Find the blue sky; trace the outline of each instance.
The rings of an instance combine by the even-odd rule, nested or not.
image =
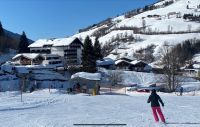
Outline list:
[[[4,28],[13,32],[21,34],[24,30],[30,39],[36,40],[42,38],[56,38],[69,36],[75,34],[80,28],[84,28],[107,18],[122,14],[122,13],[139,7],[143,7],[147,5],[155,2],[159,0],[0,0],[0,20]]]

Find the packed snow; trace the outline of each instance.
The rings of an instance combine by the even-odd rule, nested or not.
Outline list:
[[[164,101],[165,106],[162,110],[166,118],[167,125],[160,122],[156,123],[153,117],[150,106],[147,102],[148,97],[150,93],[135,93],[133,92],[126,95],[122,94],[116,95],[107,94],[103,94],[96,96],[89,96],[86,94],[81,94],[73,95],[65,94],[60,91],[55,90],[51,89],[50,91],[43,89],[45,90],[36,91],[32,93],[24,93],[22,97],[23,102],[21,102],[20,93],[16,92],[6,92],[0,93],[0,118],[1,126],[11,127],[15,126],[22,127],[39,127],[43,126],[54,127],[75,127],[74,124],[126,124],[126,126],[120,126],[123,127],[166,127],[196,127],[200,126],[200,114],[199,110],[200,100],[200,95],[194,96],[184,94],[183,96],[178,96],[174,94],[170,94],[158,93]]]
[[[13,66],[8,63],[1,66],[0,77],[0,91],[8,91],[6,92],[0,92],[0,126],[7,127],[11,127],[15,126],[22,127],[39,127],[43,126],[54,127],[71,127],[76,126],[73,124],[126,124],[125,127],[183,127],[200,127],[200,114],[199,110],[200,100],[200,83],[198,80],[188,77],[181,77],[181,84],[184,92],[183,96],[179,96],[179,87],[176,91],[176,93],[158,93],[164,101],[165,106],[162,110],[166,119],[167,124],[166,125],[160,122],[156,123],[153,117],[150,105],[146,103],[150,93],[141,93],[134,91],[126,91],[126,88],[114,90],[112,92],[104,91],[101,87],[101,95],[93,96],[84,93],[76,94],[67,94],[66,89],[71,87],[70,81],[70,76],[65,76],[55,72],[54,71],[42,70],[43,66],[26,66],[32,70],[31,73],[33,76],[30,84],[38,86],[40,88],[56,88],[61,90],[49,89],[42,89],[29,93],[23,93],[22,102],[20,92],[15,92],[20,89],[19,79],[13,72]],[[199,22],[193,22],[182,19],[183,14],[190,13],[198,15],[200,14],[200,10],[195,7],[200,4],[199,0],[176,0],[172,5],[165,7],[145,12],[129,18],[126,18],[122,15],[112,19],[112,27],[106,31],[106,35],[100,37],[98,41],[103,45],[110,41],[118,36],[123,37],[131,35],[135,40],[128,42],[116,42],[119,43],[118,48],[114,49],[110,55],[103,62],[99,60],[99,63],[104,65],[114,61],[108,59],[116,60],[119,56],[113,54],[120,54],[126,56],[133,56],[134,52],[142,48],[145,48],[150,45],[156,45],[153,56],[160,56],[164,43],[168,43],[169,46],[173,46],[182,42],[188,39],[200,39],[200,33],[190,33],[188,32],[200,30]],[[146,87],[154,83],[162,84],[163,76],[158,74],[126,71],[119,72],[121,73],[123,79],[121,83],[125,86],[135,84]],[[41,47],[68,45],[77,37],[84,42],[85,36],[90,36],[93,42],[95,38],[92,34],[103,28],[107,28],[107,25],[100,25],[99,27],[95,26],[87,31],[76,34],[73,36],[68,38],[48,39],[41,39],[30,45],[29,47]],[[131,30],[114,30],[115,28],[126,27],[142,27],[144,20],[146,27],[145,32],[181,32],[187,32],[189,33],[177,34],[160,34],[156,35],[136,34]],[[100,73],[91,74],[83,72],[74,74],[71,78],[83,78],[91,80],[103,80],[107,81],[109,71],[105,70]],[[14,56],[16,54],[10,54],[7,56],[1,56],[0,63],[3,63]],[[199,62],[199,54],[195,54],[193,61]],[[15,70],[23,73],[26,71],[19,67]],[[160,1],[154,5],[162,5],[164,1]],[[160,15],[157,17],[149,17],[149,15]],[[34,69],[40,68],[38,71]],[[190,8],[187,9],[187,4]],[[180,17],[176,18],[178,14]],[[33,56],[28,57],[35,57],[36,54]]]

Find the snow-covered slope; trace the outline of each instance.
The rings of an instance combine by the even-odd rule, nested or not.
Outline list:
[[[102,45],[109,43],[112,45],[118,45],[114,48],[121,47],[125,47],[118,50],[118,55],[129,54],[127,55],[132,56],[135,51],[141,48],[144,48],[152,44],[156,46],[155,50],[154,55],[159,55],[159,50],[165,42],[169,42],[170,44],[175,45],[184,41],[184,40],[196,38],[196,39],[200,39],[200,22],[188,20],[183,18],[183,14],[191,14],[199,16],[200,14],[200,7],[199,9],[200,1],[198,0],[176,0],[171,4],[167,6],[164,6],[165,2],[171,0],[165,0],[154,4],[155,9],[141,12],[133,16],[129,17],[122,15],[109,20],[105,23],[102,23],[89,29],[89,30],[73,35],[82,39],[89,35],[93,41],[98,32],[100,36],[99,40]],[[121,40],[131,36],[135,39],[123,41]],[[112,54],[108,57],[115,59],[117,56]],[[136,27],[140,32],[134,30]]]
[[[175,31],[187,31],[188,29],[188,25],[192,25],[192,30],[200,29],[199,28],[199,23],[183,21],[185,20],[182,18],[183,14],[190,14],[199,15],[200,13],[200,9],[197,9],[197,7],[200,3],[200,1],[198,0],[179,0],[177,1],[176,1],[172,4],[163,8],[161,8],[145,12],[130,18],[124,20],[116,25],[116,27],[124,26],[137,26],[142,27],[142,19],[144,19],[148,28],[152,28],[152,30],[156,29],[160,31],[167,31],[168,29],[168,25],[170,25],[173,29]],[[180,18],[177,18],[175,13],[180,13]],[[148,15],[159,15],[154,17],[148,18]],[[188,5],[190,9],[187,9],[187,5]],[[169,14],[169,18],[168,16]]]
[[[36,91],[32,93],[27,93],[23,94],[23,102],[20,101],[20,93],[16,92],[8,92],[0,93],[0,121],[2,127],[48,127],[75,127],[74,124],[126,124],[126,126],[119,126],[122,127],[188,127],[199,127],[200,121],[200,114],[199,110],[200,100],[200,96],[186,96],[184,92],[184,96],[177,96],[174,94],[170,94],[158,93],[161,97],[166,106],[162,109],[167,121],[169,124],[165,125],[160,122],[156,123],[154,120],[151,109],[150,104],[147,104],[149,93],[131,93],[130,92],[131,96],[119,95],[110,95],[90,96],[81,94],[75,95],[67,95],[55,90],[50,90],[51,92],[50,94],[48,90],[42,90],[40,91]],[[78,127],[86,127],[81,125]]]

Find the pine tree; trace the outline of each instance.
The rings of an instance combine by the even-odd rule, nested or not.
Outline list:
[[[96,70],[96,63],[95,58],[94,51],[91,39],[90,40],[89,36],[87,36],[84,42],[82,53],[82,62],[83,70],[87,72],[95,72]]]
[[[101,50],[101,46],[97,37],[95,40],[94,47],[94,51],[96,61],[97,60],[101,60],[103,57]]]
[[[0,24],[0,52],[5,52],[7,49],[6,37],[4,31],[3,27],[2,26],[1,21]]]
[[[4,36],[4,30],[0,21],[0,36]]]
[[[21,53],[29,53],[30,52],[28,46],[29,45],[28,40],[24,31],[23,30],[22,36],[21,34],[20,41],[18,47],[18,52]]]

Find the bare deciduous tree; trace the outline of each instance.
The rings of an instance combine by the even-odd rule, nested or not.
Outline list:
[[[110,83],[110,93],[112,91],[112,89],[111,91],[112,87],[117,86],[122,82],[122,72],[121,71],[111,70],[113,71],[109,71],[108,75],[108,79]]]
[[[192,25],[191,24],[188,24],[187,28],[189,33],[190,31],[191,33]]]
[[[111,71],[109,71],[108,75],[109,75],[108,79],[109,79],[111,85],[114,86],[115,86],[122,82],[122,72],[121,71],[113,70]]]
[[[142,19],[142,22],[143,32],[145,32],[146,26],[146,20],[144,19]]]
[[[162,63],[164,66],[164,80],[166,83],[168,87],[169,92],[173,92],[177,88],[179,80],[178,79],[177,73],[179,66],[177,62],[178,56],[176,51],[175,50],[171,50],[170,45],[166,42],[165,42],[162,54],[163,56]]]

